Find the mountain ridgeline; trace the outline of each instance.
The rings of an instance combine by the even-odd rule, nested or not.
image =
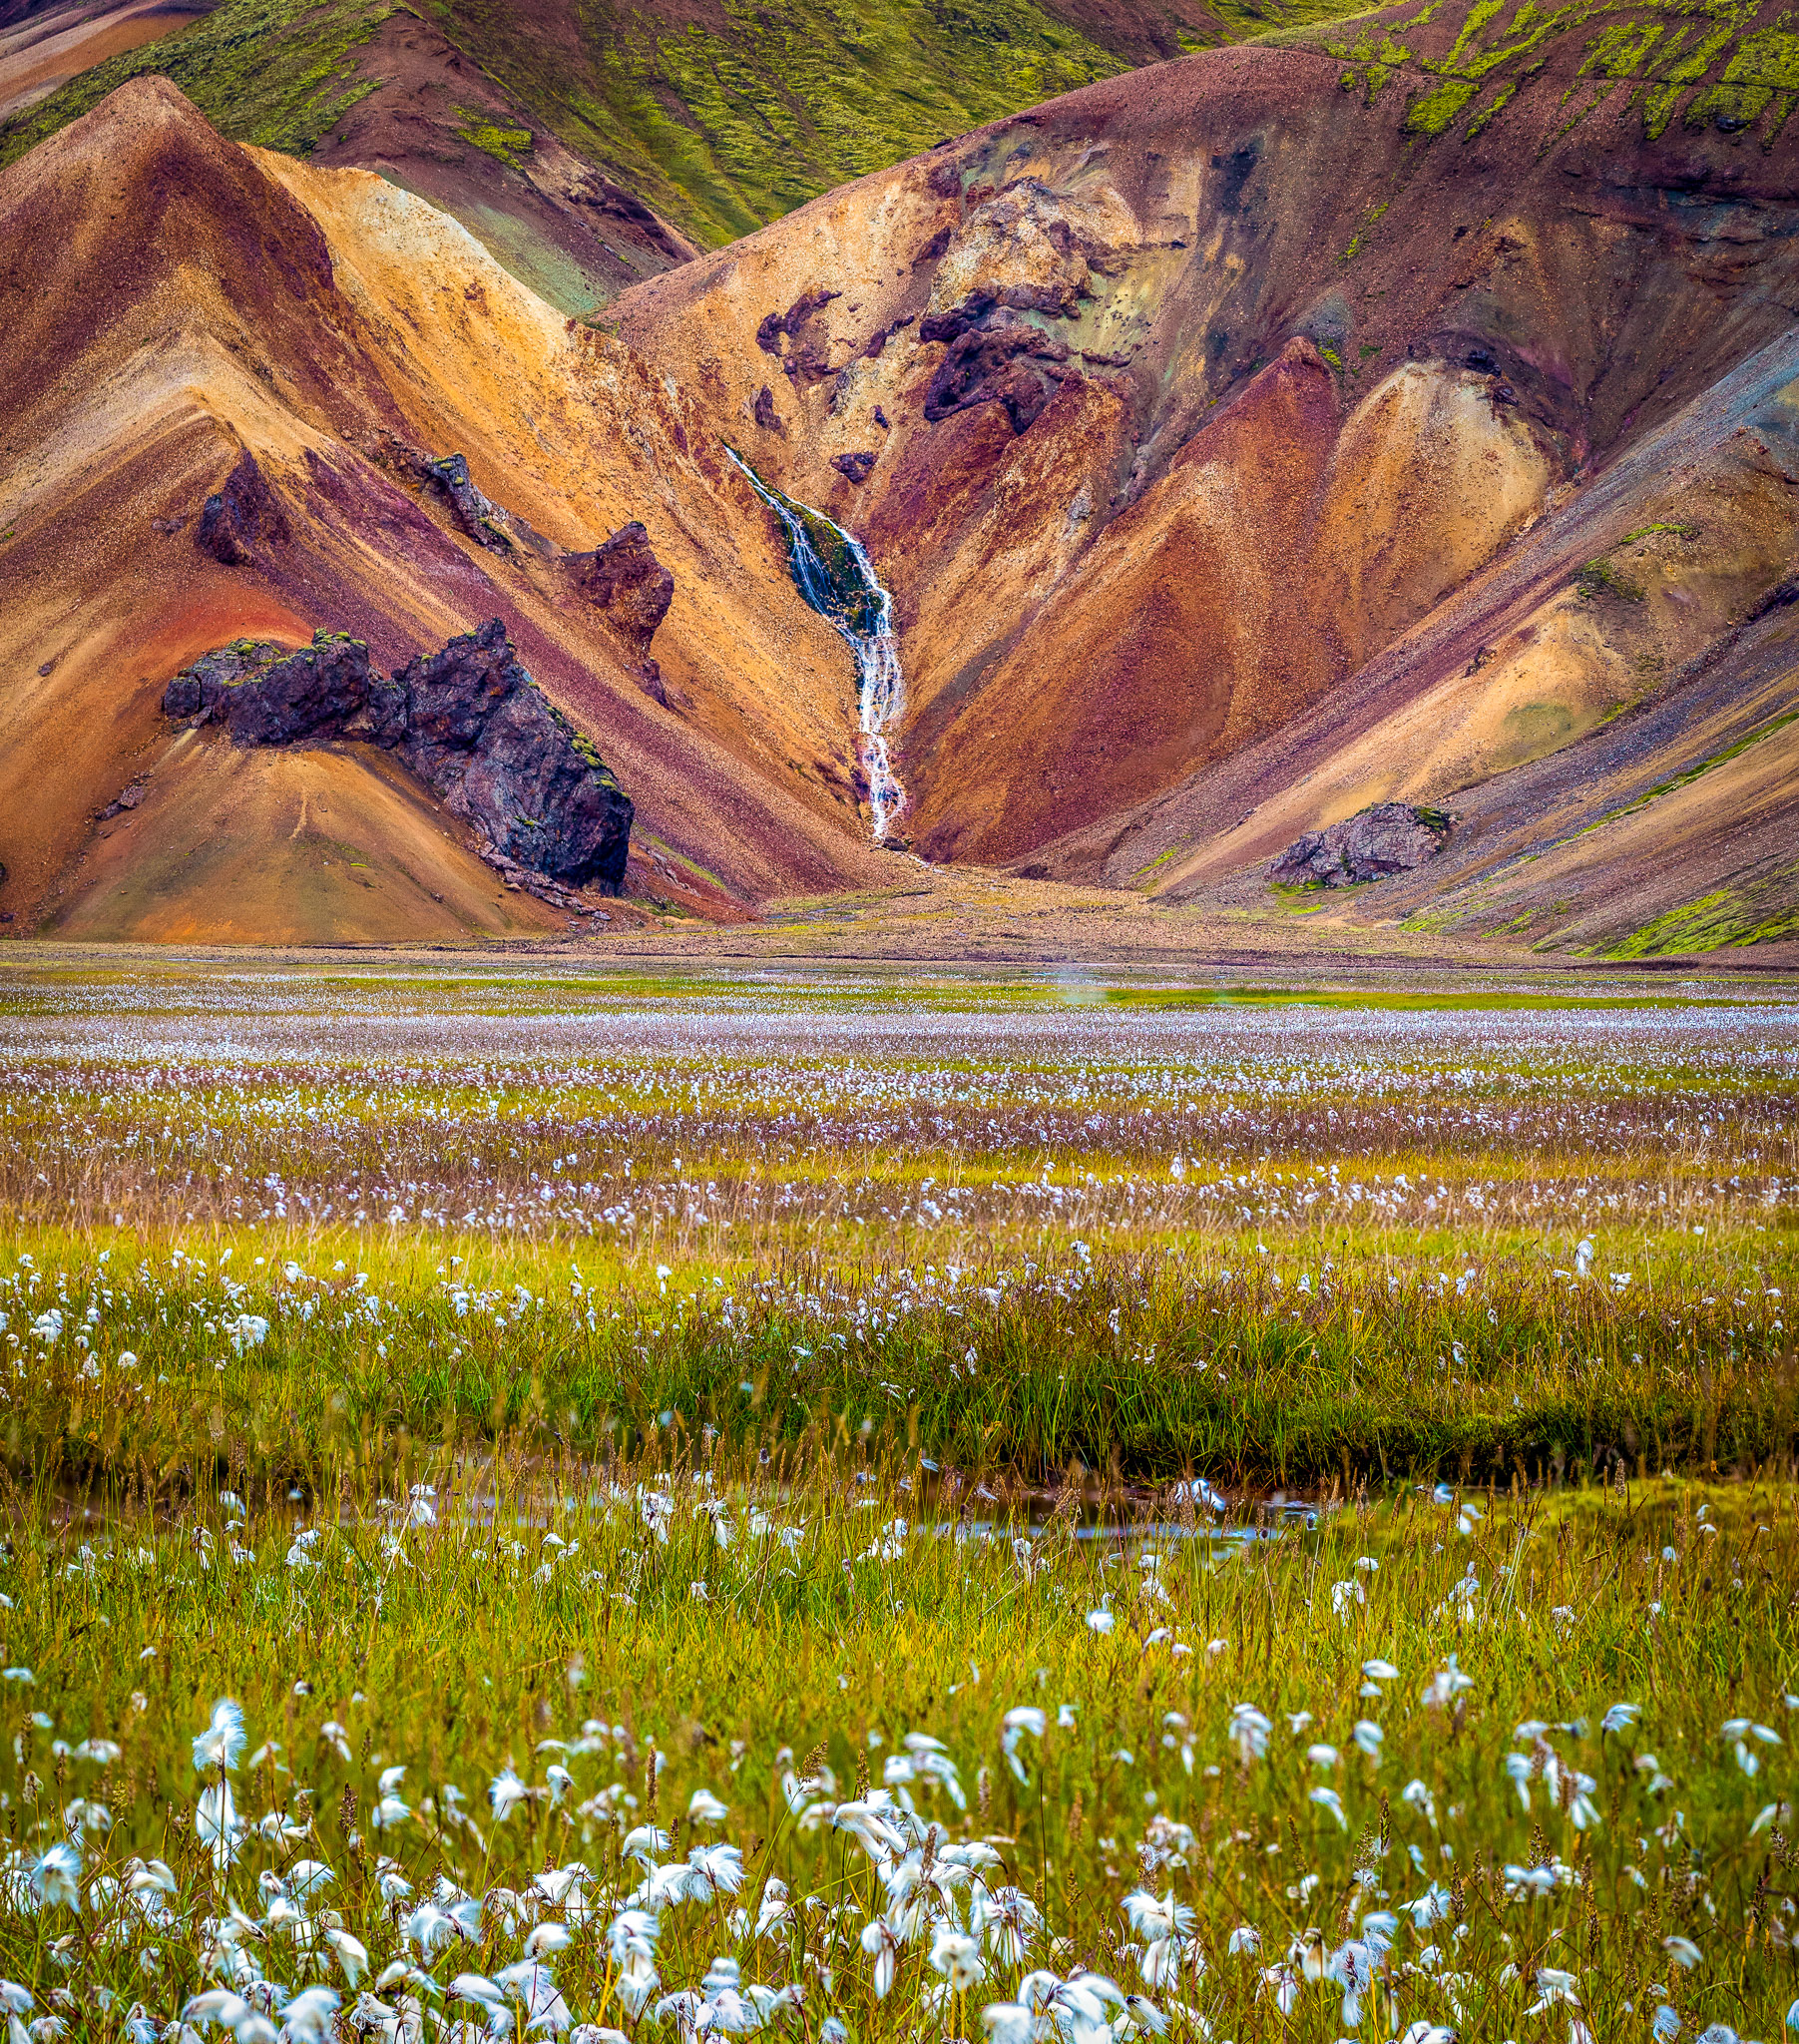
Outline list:
[[[0,11],[0,166],[15,159],[134,77],[166,75],[227,136],[326,165],[365,166],[454,214],[505,267],[566,312],[589,315],[642,275],[749,232],[827,190],[989,121],[1129,68],[1293,24],[1351,13],[1360,0],[867,0],[856,8],[658,0],[629,8],[561,0],[434,0],[427,9],[381,0],[14,0]]]
[[[347,163],[358,110],[378,110],[449,178],[393,81],[443,110],[460,18],[382,17],[383,84],[347,42],[271,149],[245,145],[250,87],[209,119],[141,48],[19,110],[0,198],[11,349],[0,363],[0,605],[11,750],[0,768],[8,927],[119,935],[394,936],[543,930],[546,904],[503,888],[429,783],[348,730],[311,749],[233,747],[209,728],[171,735],[157,707],[169,679],[221,644],[305,647],[320,626],[354,635],[391,672],[498,618],[526,671],[635,805],[625,896],[737,917],[779,894],[878,884],[895,870],[879,845],[1275,917],[1294,908],[1561,951],[1636,957],[1745,945],[1770,958],[1799,927],[1789,727],[1799,715],[1799,293],[1795,242],[1799,42],[1772,6],[1499,8],[1432,0],[1230,44],[1239,16],[1131,28],[1217,46],[1124,71],[1134,43],[1062,97],[953,132],[992,104],[960,100],[905,162],[787,150],[798,184],[766,183],[719,113],[647,171],[570,130],[496,59],[470,147],[505,176],[451,191]],[[775,130],[811,74],[797,55],[780,91],[716,65]],[[561,28],[497,8],[482,31],[543,62]],[[220,895],[206,875],[223,857],[306,878]],[[249,462],[242,544],[206,520]],[[164,57],[222,34],[223,9],[177,29]],[[634,608],[655,583],[656,659]],[[1057,34],[1125,34],[1096,13]],[[1021,93],[1068,80],[1014,69]]]

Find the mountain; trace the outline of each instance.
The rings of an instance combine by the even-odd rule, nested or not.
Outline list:
[[[857,806],[853,708],[840,640],[792,595],[783,555],[755,496],[684,399],[614,341],[563,318],[517,283],[455,222],[368,172],[320,170],[223,140],[167,80],[131,82],[0,177],[0,308],[12,340],[0,367],[0,690],[8,744],[0,758],[0,901],[16,925],[98,937],[388,941],[562,928],[564,915],[496,872],[467,826],[389,754],[355,742],[247,749],[163,715],[165,684],[205,652],[242,639],[304,648],[317,630],[354,635],[387,673],[499,617],[530,674],[628,789],[638,809],[629,893],[729,917],[765,895],[864,882],[889,870]],[[647,663],[645,635],[594,577],[594,549],[647,519],[671,599]],[[489,517],[463,515],[428,463],[459,454],[484,490]]]
[[[0,165],[16,158],[135,76],[167,75],[229,137],[329,164],[370,168],[455,215],[504,266],[563,311],[585,316],[643,275],[747,232],[840,183],[1097,78],[1289,23],[1352,13],[1362,0],[856,0],[828,6],[742,5],[736,0],[663,0],[579,6],[565,0],[11,0],[0,8]]]
[[[710,255],[644,270],[598,327],[557,313],[445,214],[378,175],[225,141],[169,82],[131,81],[0,173],[0,295],[14,343],[0,369],[0,689],[12,743],[0,771],[1,902],[26,926],[99,934],[425,935],[552,926],[554,905],[508,885],[398,759],[357,741],[249,751],[162,717],[162,685],[201,653],[241,636],[303,647],[317,629],[355,634],[389,672],[498,617],[554,708],[638,804],[629,892],[730,917],[778,893],[875,883],[894,863],[870,844],[869,770],[843,643],[794,587],[786,531],[849,558],[809,506],[856,534],[892,599],[905,708],[889,735],[909,838],[925,856],[1136,889],[1163,903],[1372,919],[1617,956],[1777,941],[1799,930],[1799,858],[1794,857],[1799,370],[1794,142],[1799,46],[1771,7],[1519,9],[1426,2],[1113,75],[839,187]],[[1372,885],[1279,891],[1270,862],[1289,845],[1392,802],[1417,859]],[[673,595],[650,655],[597,597],[596,549],[637,520]],[[196,542],[237,503],[246,537],[234,562]]]
[[[321,165],[366,168],[456,218],[506,269],[567,314],[591,314],[632,281],[691,256],[694,247],[628,187],[572,151],[447,38],[440,23],[383,0],[343,0],[334,9],[292,4],[292,0],[232,0],[180,13],[150,9],[139,1],[79,0],[79,7],[29,15],[0,37],[0,164],[15,160],[134,77],[167,76],[214,118],[222,132]]]
[[[1795,443],[1794,39],[1771,9],[1673,9],[1652,35],[1623,8],[1504,14],[1477,4],[1404,10],[1106,81],[847,188],[724,251],[633,288],[614,308],[634,349],[690,384],[710,418],[790,493],[856,528],[893,585],[909,691],[901,763],[921,851],[1224,903],[1271,900],[1260,864],[1301,834],[1389,798],[1455,812],[1446,854],[1354,899],[1374,911],[1577,948],[1675,949],[1799,930],[1793,820]]]

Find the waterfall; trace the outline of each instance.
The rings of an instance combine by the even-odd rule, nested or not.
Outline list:
[[[883,842],[905,806],[905,793],[892,767],[887,734],[904,712],[904,680],[892,618],[891,594],[878,582],[862,543],[823,514],[790,499],[767,485],[734,449],[725,450],[781,524],[786,539],[793,582],[806,603],[833,625],[850,649],[858,677],[858,748],[868,782],[874,841]]]

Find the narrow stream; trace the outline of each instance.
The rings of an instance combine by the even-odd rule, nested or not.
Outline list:
[[[806,603],[831,623],[850,648],[858,679],[858,748],[868,782],[874,841],[882,843],[905,808],[905,794],[892,766],[887,734],[904,712],[904,679],[893,625],[891,595],[880,585],[861,542],[820,512],[794,502],[766,484],[734,449],[725,449],[761,499],[776,515],[786,537],[793,581]]]

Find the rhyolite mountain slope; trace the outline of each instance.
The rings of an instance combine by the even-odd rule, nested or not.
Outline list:
[[[648,277],[618,298],[616,336],[558,317],[441,214],[379,179],[223,142],[170,85],[137,81],[0,174],[0,638],[18,653],[1,673],[0,853],[20,923],[96,933],[191,934],[223,925],[209,857],[248,877],[229,904],[229,934],[500,927],[466,891],[311,874],[303,917],[253,878],[316,840],[380,845],[392,873],[468,855],[449,823],[367,750],[243,753],[201,731],[171,743],[156,706],[168,676],[222,640],[354,632],[389,671],[498,615],[532,675],[618,773],[650,851],[712,913],[875,876],[844,648],[795,594],[775,527],[726,450],[860,534],[893,596],[909,699],[894,749],[921,851],[1224,904],[1277,907],[1268,865],[1292,841],[1389,799],[1444,812],[1444,848],[1415,871],[1329,893],[1329,912],[1508,934],[1528,943],[1625,953],[1782,937],[1799,917],[1794,717],[1799,710],[1799,339],[1794,39],[1772,7],[1503,9],[1423,4],[1115,76],[841,188],[715,254]],[[674,583],[657,684],[566,565],[636,519]],[[285,538],[230,566],[197,549],[190,520],[247,454],[279,504]],[[475,487],[554,545],[494,550],[420,478],[457,451]],[[126,827],[96,843],[92,819],[133,772],[149,790]]]
[[[0,309],[12,343],[0,356],[0,840],[9,926],[94,936],[378,941],[561,928],[562,916],[506,887],[432,789],[372,744],[242,748],[217,727],[180,729],[162,714],[165,685],[205,652],[243,638],[302,648],[317,630],[352,634],[386,675],[499,617],[528,672],[636,803],[629,891],[730,916],[770,894],[864,882],[892,866],[867,843],[842,643],[795,599],[760,504],[686,401],[613,340],[564,319],[514,281],[454,222],[367,172],[319,170],[223,140],[166,80],[130,84],[0,176]],[[644,620],[623,614],[595,551],[641,517],[673,585],[647,669]],[[500,511],[490,525],[464,519],[428,464],[456,452]],[[101,816],[128,787],[143,790],[125,815]]]
[[[714,247],[857,175],[891,164],[975,125],[1130,67],[1282,26],[1357,12],[1362,0],[858,0],[855,7],[678,0],[577,5],[564,0],[160,0],[189,13],[153,12],[158,0],[9,0],[0,7],[0,165],[18,156],[134,76],[168,75],[227,136],[327,163],[371,168],[453,214],[512,272],[567,313],[590,314],[626,284],[687,254],[687,240]]]
[[[441,22],[383,0],[338,0],[320,7],[300,0],[201,0],[182,13],[146,11],[141,0],[79,0],[84,17],[67,29],[59,26],[75,9],[39,10],[0,35],[0,164],[16,159],[133,77],[168,76],[228,135],[323,164],[366,168],[453,216],[514,275],[567,314],[590,314],[632,281],[689,257],[694,248],[631,190],[570,149],[445,35]]]
[[[1583,5],[1555,12],[1428,4],[1104,82],[842,190],[723,252],[636,287],[618,303],[622,335],[687,388],[783,489],[855,527],[895,592],[910,706],[897,751],[923,852],[1143,887],[1170,898],[1269,899],[1261,864],[1307,830],[1389,797],[1453,809],[1460,820],[1440,861],[1352,897],[1359,913],[1406,913],[1573,946],[1652,949],[1795,928],[1793,573],[1799,505],[1799,41],[1772,7],[1633,9]]]

